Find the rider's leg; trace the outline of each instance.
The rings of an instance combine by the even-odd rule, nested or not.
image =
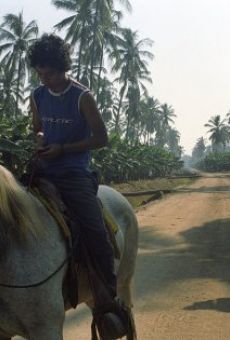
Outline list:
[[[63,179],[53,180],[60,190],[62,194],[63,198],[66,203],[75,214],[76,221],[80,224],[80,229],[83,236],[87,243],[91,255],[97,263],[105,279],[112,296],[116,296],[116,276],[114,270],[114,256],[112,247],[107,234],[103,219],[101,208],[99,205],[96,195],[98,186],[93,177],[93,175],[67,175]]]

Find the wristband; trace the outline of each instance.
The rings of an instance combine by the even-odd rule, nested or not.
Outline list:
[[[37,132],[36,136],[41,137],[39,136],[43,137],[44,135],[44,133],[40,131],[38,132]]]

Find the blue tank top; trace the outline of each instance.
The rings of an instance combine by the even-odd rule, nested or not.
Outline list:
[[[53,144],[62,144],[71,143],[90,138],[91,132],[86,120],[80,110],[80,102],[81,96],[89,90],[82,85],[71,79],[71,82],[62,94],[53,93],[50,89],[43,85],[35,89],[33,96],[37,111],[42,123],[42,128],[46,145]],[[53,160],[42,160],[40,166],[42,171],[46,174],[63,174],[69,171],[82,170],[88,171],[90,159],[90,154],[88,150],[83,152],[79,152],[67,153]]]

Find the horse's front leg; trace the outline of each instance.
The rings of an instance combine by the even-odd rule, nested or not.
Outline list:
[[[32,337],[28,340],[48,340],[46,339],[53,340],[63,340],[63,336],[59,334],[53,334],[55,333],[49,334],[39,334],[39,333],[34,336],[36,337]]]
[[[28,335],[28,339],[31,340],[63,340],[63,334],[64,312],[64,308],[61,312],[61,310],[54,312],[52,316],[51,315],[47,315],[46,320],[43,319],[39,320],[39,322],[29,329]]]
[[[63,337],[62,330],[54,330],[43,328],[44,329],[35,331],[29,336],[29,340],[48,340],[46,339],[53,340],[63,340]]]
[[[63,340],[63,327],[65,314],[64,313],[64,309],[63,302],[62,304],[51,307],[50,311],[47,315],[44,313],[37,316],[37,322],[29,324],[31,325],[27,329],[28,333],[28,339],[31,340]],[[45,311],[45,309],[41,310]]]

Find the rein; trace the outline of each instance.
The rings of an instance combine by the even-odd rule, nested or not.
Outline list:
[[[58,273],[71,258],[73,258],[75,249],[79,241],[79,236],[72,245],[71,248],[71,250],[68,255],[63,261],[57,269],[46,278],[44,280],[37,282],[33,284],[27,285],[12,285],[1,283],[0,282],[0,287],[9,288],[22,288],[20,289],[26,288],[30,288],[37,287],[43,284],[48,281]],[[80,266],[76,267],[79,268],[79,267]]]
[[[28,192],[31,189],[32,183],[36,172],[39,159],[39,155],[37,151],[36,151],[28,161],[27,164],[28,162],[28,164],[32,162],[32,166],[31,175],[30,173],[27,189]]]
[[[30,288],[39,286],[43,284],[48,281],[60,271],[68,261],[71,257],[73,253],[73,248],[67,257],[56,270],[45,279],[36,283],[29,285],[11,285],[0,283],[0,287],[11,288]]]

